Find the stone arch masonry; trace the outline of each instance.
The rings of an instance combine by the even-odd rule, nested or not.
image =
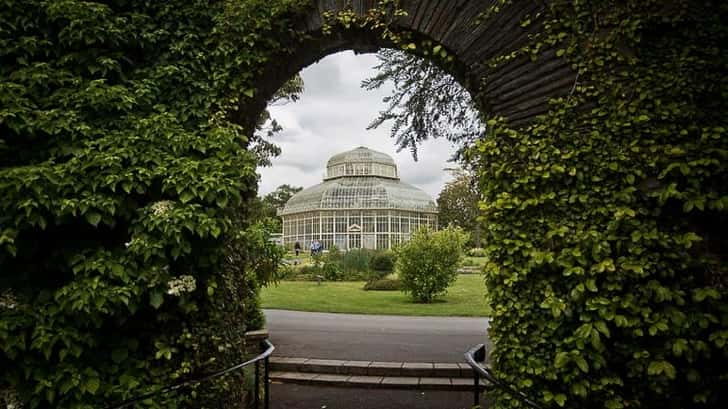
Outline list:
[[[483,95],[477,102],[488,116],[505,116],[514,127],[525,124],[538,115],[547,111],[549,99],[568,94],[575,81],[575,73],[565,60],[556,56],[555,50],[544,50],[535,62],[528,56],[520,56],[491,68],[485,62],[493,58],[516,50],[526,44],[530,36],[542,29],[542,24],[537,20],[524,29],[520,23],[527,16],[532,19],[545,8],[542,1],[516,0],[480,24],[475,21],[492,5],[493,1],[471,0],[402,0],[399,5],[408,15],[394,22],[394,28],[411,32],[415,37],[428,38],[440,44],[455,56],[457,70],[451,73],[474,95]],[[328,55],[339,51],[350,50],[359,53],[376,52],[380,47],[392,46],[375,33],[358,30],[340,30],[327,35],[322,34],[323,13],[352,10],[361,17],[377,4],[377,0],[312,0],[307,14],[299,16],[297,30],[306,35],[306,39],[294,47],[293,53],[269,64],[263,72],[257,97],[241,107],[240,122],[247,126],[254,125],[256,119],[242,113],[257,113],[263,110],[268,100],[281,85],[303,68]]]

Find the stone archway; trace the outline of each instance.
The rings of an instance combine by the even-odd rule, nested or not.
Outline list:
[[[93,406],[151,386],[161,386],[184,359],[198,369],[220,350],[211,342],[201,356],[181,335],[194,327],[196,339],[209,340],[223,325],[234,339],[244,327],[237,305],[220,296],[225,289],[235,301],[245,288],[232,281],[216,292],[205,286],[249,273],[220,270],[222,240],[232,235],[230,209],[256,193],[255,158],[241,148],[246,138],[238,124],[250,130],[270,95],[292,74],[325,55],[345,49],[368,53],[389,45],[373,29],[337,29],[324,36],[324,12],[346,10],[361,17],[382,0],[244,0],[201,2],[13,2],[0,13],[4,43],[0,88],[4,89],[0,118],[0,269],[3,273],[0,295],[0,344],[5,339],[0,390],[9,385],[40,407]],[[694,407],[694,396],[717,408],[725,383],[726,320],[692,319],[709,315],[725,317],[726,167],[727,136],[725,79],[728,7],[720,1],[650,2],[537,2],[525,0],[399,0],[407,15],[390,22],[392,27],[443,46],[456,61],[451,71],[474,96],[482,112],[510,120],[489,125],[496,137],[482,139],[482,162],[493,204],[499,191],[508,191],[489,221],[501,229],[496,238],[519,237],[518,244],[504,244],[491,259],[501,268],[500,352],[509,347],[499,369],[506,374],[549,374],[531,379],[534,391],[547,386],[554,402],[571,407],[607,406]],[[494,59],[520,49],[540,32],[559,49],[542,49],[536,62],[524,54],[493,67]],[[183,305],[166,292],[183,277],[200,281]],[[579,86],[563,55],[580,69]],[[134,374],[120,384],[118,374],[127,370]],[[492,5],[500,9],[479,20]],[[554,106],[549,99],[569,94]],[[687,333],[700,348],[684,342]],[[699,383],[684,379],[692,371]]]
[[[406,16],[395,19],[391,28],[410,33],[416,38],[429,39],[447,49],[455,58],[454,69],[449,70],[472,95],[483,95],[477,102],[482,110],[491,116],[504,116],[515,126],[522,125],[548,110],[548,101],[552,98],[566,95],[573,86],[576,75],[567,61],[557,56],[555,50],[544,50],[537,60],[522,55],[493,67],[486,63],[490,60],[523,47],[532,35],[542,29],[538,21],[522,28],[521,20],[542,14],[544,6],[541,2],[515,1],[487,19],[487,23],[480,23],[479,18],[490,8],[490,3],[470,0],[445,1],[435,0],[418,1],[407,0],[399,3],[398,7],[406,12]],[[236,115],[239,122],[251,129],[257,118],[249,114],[261,112],[268,100],[283,83],[305,67],[330,54],[345,50],[361,53],[376,52],[379,48],[395,46],[371,30],[337,30],[326,35],[322,31],[326,14],[351,10],[361,17],[378,3],[370,0],[340,1],[313,0],[307,12],[293,19],[300,22],[295,28],[306,39],[293,47],[293,52],[282,56],[266,66],[257,82],[259,86],[255,97],[244,104]]]

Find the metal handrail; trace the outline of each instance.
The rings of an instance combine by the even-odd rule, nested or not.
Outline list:
[[[226,375],[255,363],[255,403],[257,409],[259,401],[259,362],[264,360],[265,382],[265,392],[264,396],[265,402],[264,408],[268,408],[269,404],[269,384],[268,380],[269,370],[269,358],[275,349],[274,345],[266,339],[262,343],[266,350],[252,359],[230,367],[192,379],[184,380],[168,386],[163,387],[155,391],[144,394],[107,407],[105,409],[123,409],[147,399],[174,391],[189,386]]]
[[[534,409],[542,409],[542,407],[522,392],[516,389],[510,385],[500,380],[494,375],[490,369],[479,363],[485,361],[486,351],[484,344],[479,344],[469,349],[465,354],[466,362],[470,365],[474,373],[474,402],[475,406],[479,406],[479,400],[480,396],[479,383],[481,377],[493,385],[503,390],[521,402]]]

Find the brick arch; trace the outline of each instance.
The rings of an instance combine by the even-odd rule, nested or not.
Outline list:
[[[393,23],[393,28],[411,33],[415,39],[430,39],[446,48],[455,58],[455,65],[448,70],[473,95],[478,95],[477,104],[489,116],[504,116],[515,126],[524,124],[548,110],[548,99],[568,94],[574,83],[575,73],[564,59],[556,56],[555,50],[544,50],[536,61],[523,55],[492,68],[486,63],[492,58],[509,53],[525,45],[529,37],[541,29],[540,21],[535,21],[524,29],[520,23],[527,16],[533,17],[544,10],[543,1],[515,0],[480,24],[476,22],[492,3],[478,0],[402,0],[398,6],[408,13]],[[297,23],[295,29],[304,35],[304,40],[292,46],[292,53],[284,55],[268,64],[262,71],[256,96],[244,104],[236,116],[238,121],[250,129],[270,98],[283,83],[302,69],[328,55],[345,50],[351,50],[357,53],[372,53],[381,48],[394,46],[374,31],[336,29],[328,35],[322,33],[323,13],[352,10],[361,17],[377,4],[377,0],[311,0],[306,12],[293,18]]]

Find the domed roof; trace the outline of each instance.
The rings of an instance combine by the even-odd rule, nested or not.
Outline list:
[[[319,210],[352,209],[393,209],[432,213],[437,213],[437,207],[433,199],[426,193],[418,188],[400,181],[395,162],[389,155],[362,147],[332,156],[327,163],[327,172],[323,183],[304,189],[291,197],[278,214],[282,215]]]
[[[327,170],[325,180],[341,177],[350,176],[376,176],[397,179],[398,177],[396,165],[394,161],[389,155],[362,146],[352,150],[333,155],[327,162]]]
[[[341,177],[321,183],[303,190],[291,197],[279,214],[284,215],[309,211],[349,209],[382,209],[403,210],[430,213],[437,213],[437,205],[427,193],[411,185],[392,179],[376,177]]]
[[[394,161],[391,156],[381,152],[375,151],[363,146],[361,146],[351,150],[333,155],[327,162],[327,167],[343,163],[353,163],[372,162],[396,166]]]

